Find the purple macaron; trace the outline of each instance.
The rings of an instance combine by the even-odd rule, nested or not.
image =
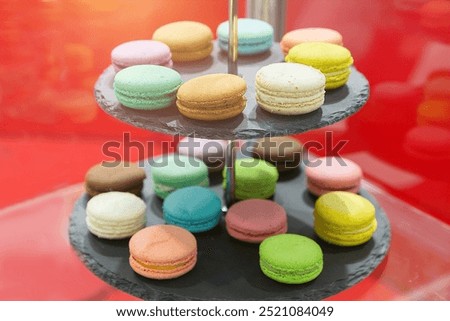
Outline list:
[[[112,64],[116,72],[128,67],[136,65],[145,65],[143,64],[159,65],[171,68],[173,65],[171,52],[169,47],[165,44],[161,42],[152,40],[135,40],[120,44],[111,51],[111,58]]]
[[[305,173],[307,180],[307,189],[313,194],[317,196],[334,191],[345,191],[355,193],[359,193],[362,176],[362,171],[359,165],[348,159],[339,157],[322,157],[311,161],[306,167]]]

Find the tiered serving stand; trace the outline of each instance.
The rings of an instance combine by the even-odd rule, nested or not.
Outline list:
[[[288,218],[288,232],[301,234],[310,237],[319,243],[324,253],[324,270],[317,279],[302,285],[289,285],[278,283],[264,276],[259,267],[258,245],[244,243],[232,239],[226,232],[223,219],[213,230],[195,235],[198,242],[198,261],[196,267],[189,273],[177,279],[161,281],[142,278],[129,267],[128,239],[116,241],[99,239],[88,232],[85,221],[88,195],[84,195],[77,200],[71,218],[69,232],[71,243],[87,267],[106,282],[132,295],[147,300],[319,300],[337,293],[361,281],[375,269],[387,253],[391,237],[389,221],[375,199],[363,189],[360,193],[375,205],[378,228],[370,241],[360,246],[346,248],[334,246],[321,241],[313,232],[313,209],[316,198],[306,190],[304,172],[301,168],[281,175],[273,199],[287,210]],[[221,174],[211,175],[211,188],[224,197],[224,216],[227,207],[234,202],[234,171],[235,139],[249,140],[266,136],[281,136],[300,133],[329,125],[346,118],[358,111],[368,101],[369,85],[367,79],[353,67],[348,84],[340,88],[326,93],[324,106],[310,114],[295,116],[278,116],[264,111],[256,104],[254,82],[257,70],[268,64],[285,60],[278,43],[275,43],[269,52],[255,56],[237,57],[237,29],[236,0],[230,0],[230,37],[228,54],[220,51],[216,42],[211,57],[199,62],[182,64],[175,63],[174,68],[181,74],[184,81],[204,74],[228,72],[241,75],[247,82],[247,105],[242,115],[226,121],[206,122],[197,121],[186,118],[179,113],[175,106],[155,111],[138,111],[122,106],[115,97],[112,86],[115,73],[111,65],[101,74],[95,86],[95,94],[98,104],[105,112],[122,121],[148,130],[174,135],[192,136],[211,139],[226,139],[230,141],[227,153],[227,168],[229,179],[225,193],[221,185],[222,181]],[[147,205],[147,225],[163,224],[162,211],[162,202],[153,192],[149,162],[145,162],[146,176],[142,196]]]

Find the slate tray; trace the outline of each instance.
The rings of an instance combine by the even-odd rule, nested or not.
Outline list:
[[[189,273],[177,279],[161,281],[146,279],[133,272],[128,263],[128,240],[110,241],[99,239],[88,232],[85,222],[85,208],[89,198],[86,194],[77,200],[70,221],[69,235],[72,244],[85,264],[99,277],[116,288],[146,300],[321,300],[352,286],[366,277],[377,267],[388,251],[391,235],[389,221],[375,199],[363,189],[360,194],[365,196],[375,205],[378,228],[370,241],[360,246],[346,248],[330,245],[320,240],[313,232],[313,208],[316,198],[306,190],[303,171],[298,170],[281,175],[274,200],[283,206],[288,214],[289,233],[298,233],[312,238],[320,244],[324,253],[324,270],[317,279],[302,285],[289,285],[278,283],[264,276],[259,268],[258,246],[237,241],[227,235],[223,219],[213,231],[196,234],[198,245],[198,261],[196,267]],[[162,202],[153,194],[150,179],[146,179],[142,196],[147,205],[148,225],[163,223],[161,207]],[[220,175],[211,176],[212,189],[222,196],[221,180]],[[147,177],[150,177],[150,167],[146,164]]]

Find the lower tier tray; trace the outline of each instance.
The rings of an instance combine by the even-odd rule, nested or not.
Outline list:
[[[196,267],[189,273],[177,279],[160,281],[147,279],[136,274],[129,266],[128,239],[116,241],[100,239],[89,233],[85,222],[86,206],[89,197],[86,193],[76,201],[70,220],[69,234],[71,243],[84,263],[95,274],[106,282],[123,291],[145,300],[321,300],[352,286],[366,277],[377,267],[387,253],[390,243],[391,234],[389,221],[375,199],[363,189],[360,194],[367,198],[375,205],[378,228],[370,241],[360,246],[347,248],[333,246],[322,241],[314,234],[312,214],[316,198],[306,190],[304,173],[300,169],[289,173],[281,174],[274,200],[284,207],[288,215],[288,233],[297,233],[313,238],[321,245],[324,255],[324,269],[317,279],[302,285],[289,285],[278,283],[264,276],[259,267],[258,245],[245,243],[232,239],[227,233],[223,221],[211,231],[195,235],[198,243],[198,261]],[[164,223],[162,216],[162,201],[154,195],[151,184],[149,164],[145,164],[147,175],[142,196],[147,205],[147,225]],[[211,177],[211,187],[219,195],[223,195],[220,173]]]

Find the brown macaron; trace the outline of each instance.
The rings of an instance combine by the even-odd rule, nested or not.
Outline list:
[[[244,109],[246,105],[246,100],[245,95],[247,88],[245,80],[238,76],[230,74],[223,74],[219,73],[206,75],[194,78],[181,85],[177,94],[177,106],[181,114],[189,118],[198,120],[211,121],[228,119],[239,115]]]
[[[85,178],[85,187],[86,191],[90,196],[94,196],[98,194],[112,191],[127,192],[140,196],[143,186],[143,182],[146,176],[144,169],[140,168],[136,163],[122,162],[102,162],[91,167],[87,172]]]
[[[252,157],[263,159],[275,165],[279,172],[284,172],[298,168],[302,158],[302,146],[299,141],[292,137],[288,136],[282,136],[280,137],[265,137],[256,141],[251,151]]]

